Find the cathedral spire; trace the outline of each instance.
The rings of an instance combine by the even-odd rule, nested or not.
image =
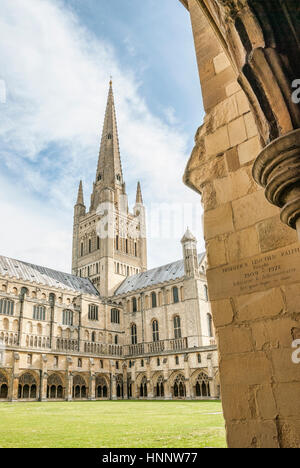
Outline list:
[[[138,182],[137,187],[136,200],[136,204],[143,204],[143,200],[142,195],[140,182]]]
[[[84,205],[83,188],[82,180],[81,179],[79,186],[78,192],[77,203],[75,204],[80,205]]]
[[[122,167],[121,163],[116,115],[113,90],[112,84],[112,80],[110,80],[108,97],[104,122],[97,171],[96,185],[99,181],[101,188],[110,188],[115,189],[117,186],[122,187],[123,181]]]

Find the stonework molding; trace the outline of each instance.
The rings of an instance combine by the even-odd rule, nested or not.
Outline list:
[[[281,221],[296,230],[296,225],[300,218],[300,128],[275,140],[266,147],[265,147],[256,160],[253,167],[253,175],[256,182],[260,185],[265,188],[266,197],[269,202],[281,208]]]
[[[294,80],[300,78],[300,64],[299,60],[300,44],[300,25],[299,2],[295,0],[263,0],[209,0],[196,0],[211,25],[231,63],[239,83],[248,97],[251,106],[254,113],[260,134],[265,144],[295,129],[300,127],[300,108],[292,99],[292,84]]]

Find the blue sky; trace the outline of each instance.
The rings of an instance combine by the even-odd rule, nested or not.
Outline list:
[[[185,165],[193,147],[194,135],[203,118],[203,109],[189,15],[178,0],[25,0],[2,0],[2,11],[0,21],[0,79],[6,88],[6,102],[0,103],[0,209],[4,227],[0,231],[0,253],[6,255],[64,270],[70,271],[73,206],[79,181],[83,179],[86,204],[88,203],[96,168],[110,73],[113,77],[123,167],[130,201],[134,201],[136,182],[140,178],[149,216],[149,268],[181,258],[180,236],[188,223],[199,239],[199,250],[203,249],[201,221],[200,197],[184,186],[181,181]],[[158,211],[162,220],[165,210],[174,212],[177,219],[176,229],[166,220],[163,229],[157,230]]]

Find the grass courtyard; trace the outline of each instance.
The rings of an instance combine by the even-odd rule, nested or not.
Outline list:
[[[224,421],[220,402],[202,401],[107,401],[105,402],[90,402],[18,403],[0,403],[0,448],[125,448],[183,448],[226,447]]]

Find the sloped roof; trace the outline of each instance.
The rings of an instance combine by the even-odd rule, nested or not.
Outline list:
[[[83,294],[100,295],[89,279],[79,277],[66,273],[39,266],[2,256],[0,256],[0,275],[27,281],[43,285],[62,289],[77,292]]]
[[[126,294],[130,292],[137,291],[148,287],[153,286],[164,283],[174,280],[182,278],[185,276],[184,267],[184,260],[180,260],[175,262],[132,276],[128,277],[119,287],[114,294],[115,296],[120,295]],[[198,255],[199,266],[206,254],[204,253]]]

